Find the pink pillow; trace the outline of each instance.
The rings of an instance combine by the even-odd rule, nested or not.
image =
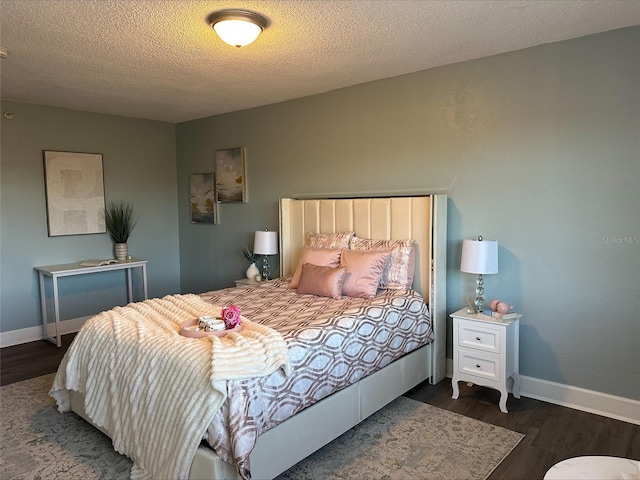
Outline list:
[[[302,264],[305,262],[316,265],[323,266],[337,267],[340,261],[341,251],[340,249],[328,249],[304,247],[303,252],[293,277],[290,284],[290,288],[297,288],[302,270]]]
[[[348,275],[343,286],[343,294],[350,297],[367,298],[372,298],[376,295],[380,279],[383,271],[390,258],[390,252],[378,251],[380,252],[367,252],[344,249],[342,253],[339,266],[346,267]]]
[[[338,249],[349,248],[350,239],[354,236],[354,232],[325,233],[307,232],[305,245],[315,248],[321,248]]]
[[[387,267],[382,274],[380,284],[380,289],[401,290],[411,289],[415,270],[415,240],[380,240],[357,238],[355,237],[351,239],[350,247],[352,250],[365,251],[391,251],[391,256],[390,261]]]
[[[297,294],[309,294],[337,299],[341,299],[343,284],[347,272],[345,267],[331,267],[314,265],[303,261],[302,270],[297,289]]]

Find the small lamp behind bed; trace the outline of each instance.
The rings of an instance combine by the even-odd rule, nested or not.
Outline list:
[[[264,231],[255,231],[254,248],[254,254],[259,255],[264,255],[263,259],[262,276],[264,280],[270,280],[270,273],[268,255],[274,255],[278,253],[278,241],[277,232],[265,230]]]
[[[478,240],[463,240],[460,270],[466,273],[470,273],[479,274],[476,283],[476,295],[474,299],[475,308],[477,313],[481,313],[484,302],[483,296],[485,292],[483,284],[483,274],[494,274],[498,273],[498,241],[484,240],[482,236],[478,236]]]

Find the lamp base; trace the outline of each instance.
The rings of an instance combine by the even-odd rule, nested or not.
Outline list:
[[[474,303],[477,313],[481,313],[483,309],[484,301],[483,294],[484,296],[485,290],[483,285],[484,283],[482,274],[479,274],[476,283],[476,295],[474,299]]]
[[[269,265],[268,256],[264,254],[263,258],[263,262],[262,273],[263,280],[270,280],[270,269]]]

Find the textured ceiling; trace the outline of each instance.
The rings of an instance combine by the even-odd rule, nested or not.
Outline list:
[[[2,99],[172,122],[178,122],[288,100],[360,83],[523,48],[640,24],[640,0],[502,0],[492,1],[416,0],[232,1],[161,0],[0,0],[0,45],[8,51],[8,57],[0,61]],[[255,43],[240,50],[222,43],[205,21],[210,12],[225,8],[242,8],[261,12],[271,24]]]

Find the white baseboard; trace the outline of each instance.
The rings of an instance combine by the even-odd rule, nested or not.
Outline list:
[[[576,387],[525,376],[521,376],[520,394],[524,396],[608,417],[635,424],[640,425],[640,401]]]
[[[44,339],[43,329],[42,326],[37,326],[5,332],[0,332],[0,348],[36,341]],[[60,334],[63,335],[79,331],[84,323],[90,316],[85,316],[72,319],[64,320],[60,322]],[[55,335],[54,322],[48,325],[48,335],[52,337]]]
[[[607,417],[635,424],[640,425],[640,401],[586,389],[521,375],[520,395],[527,397]],[[453,363],[451,359],[447,359],[447,376],[451,379],[453,371]]]

